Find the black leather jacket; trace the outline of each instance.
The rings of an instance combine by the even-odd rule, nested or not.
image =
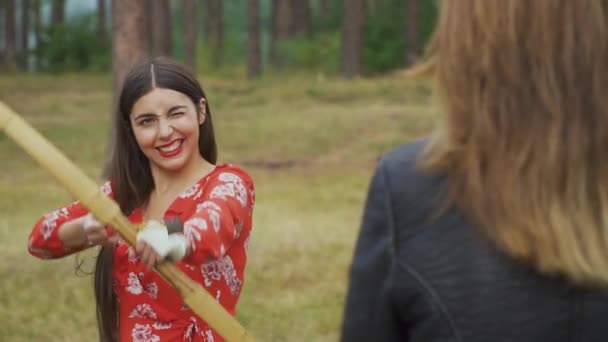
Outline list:
[[[513,261],[495,249],[474,230],[469,222],[459,210],[452,208],[435,217],[442,203],[443,180],[440,176],[424,173],[416,169],[415,163],[425,142],[419,141],[398,148],[384,156],[379,164],[370,186],[360,233],[353,258],[342,329],[341,341],[387,341],[432,342],[436,341],[531,342],[554,342],[569,341],[608,342],[608,291],[577,288],[564,279],[540,275],[531,268]]]

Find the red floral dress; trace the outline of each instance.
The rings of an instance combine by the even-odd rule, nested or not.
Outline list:
[[[184,223],[184,233],[191,244],[192,253],[176,264],[191,278],[199,283],[222,304],[227,311],[234,315],[236,304],[243,286],[247,247],[252,224],[252,214],[255,198],[254,186],[251,178],[243,169],[223,163],[176,198],[165,213],[164,218],[179,216]],[[115,249],[113,273],[115,278],[114,287],[119,303],[119,340],[139,342],[170,341],[224,341],[221,337],[183,303],[177,291],[161,278],[159,274],[146,268],[127,243],[120,241]],[[75,202],[70,205],[56,210],[42,217],[36,224],[29,238],[28,250],[34,256],[45,259],[63,257],[81,249],[66,249],[58,235],[58,228],[65,222],[85,215],[89,212],[81,203]],[[142,223],[142,211],[138,208],[128,218],[134,223]],[[112,198],[112,190],[109,181],[101,189]]]

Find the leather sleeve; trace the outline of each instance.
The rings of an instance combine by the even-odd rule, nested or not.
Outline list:
[[[350,271],[349,287],[347,293],[340,341],[407,341],[406,337],[402,335],[402,330],[391,297],[391,273],[393,268],[392,229],[390,205],[385,171],[381,161],[371,181],[366,201],[359,234]]]

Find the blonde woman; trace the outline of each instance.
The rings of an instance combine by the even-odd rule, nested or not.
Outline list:
[[[450,0],[441,2],[440,16],[430,48],[426,68],[434,76],[446,116],[432,137],[396,148],[382,158],[371,183],[353,261],[342,330],[342,341],[515,341],[519,342],[608,341],[608,169],[608,0]]]

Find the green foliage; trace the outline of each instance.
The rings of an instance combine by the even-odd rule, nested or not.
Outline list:
[[[405,35],[406,13],[403,0],[375,0],[368,2],[368,10],[363,39],[363,53],[362,60],[364,72],[368,74],[385,73],[404,66],[406,46]],[[317,1],[313,1],[313,23],[315,34],[312,40],[302,37],[281,43],[279,50],[285,65],[291,69],[312,69],[332,73],[337,72],[339,68],[341,36],[343,13],[343,5],[341,1],[331,1],[326,19],[322,20],[319,13],[319,5]],[[420,35],[421,49],[425,46],[432,32],[436,18],[437,7],[436,0],[421,0]]]
[[[327,16],[326,18],[322,19],[320,13],[320,6],[319,1],[312,1],[311,3],[313,10],[313,25],[317,31],[328,32],[328,31],[335,32],[340,32],[341,28],[344,8],[343,0],[341,1],[329,1]]]
[[[38,66],[40,71],[55,72],[80,71],[101,71],[108,70],[111,64],[111,52],[109,41],[100,42],[98,37],[96,24],[94,16],[88,15],[69,20],[62,24],[49,26],[44,28],[41,37],[41,41],[36,48],[35,53],[38,58]]]
[[[435,25],[437,19],[438,13],[439,0],[423,0],[421,8],[421,28],[422,40],[425,44],[429,40],[433,32]]]
[[[223,2],[224,17],[222,51],[217,51],[214,46],[214,42],[205,40],[203,36],[202,23],[202,11],[197,12],[197,32],[198,36],[197,53],[197,65],[198,69],[204,72],[211,72],[218,69],[238,65],[242,65],[246,62],[247,54],[247,40],[246,17],[245,10],[246,2],[240,1],[227,1]],[[184,35],[184,14],[181,6],[174,6],[172,21],[172,30],[173,54],[176,59],[183,61],[185,48]],[[199,2],[198,6],[204,5]]]
[[[35,48],[36,70],[50,72],[83,71],[106,71],[110,69],[111,61],[110,37],[101,43],[97,35],[96,14],[91,13],[77,17],[70,17],[64,24],[43,29],[41,43]],[[319,0],[311,0],[313,27],[313,38],[300,37],[282,43],[278,48],[281,57],[282,70],[316,70],[328,73],[336,73],[339,69],[341,36],[344,6],[344,1],[330,1],[328,10],[324,18],[321,17]],[[405,36],[406,13],[403,0],[372,0],[367,2],[368,11],[363,39],[363,53],[362,60],[364,73],[369,75],[385,73],[404,66],[406,45]],[[243,69],[247,60],[247,33],[246,2],[242,0],[224,1],[224,36],[221,53],[216,48],[212,42],[204,40],[202,30],[202,7],[198,12],[197,29],[199,33],[197,61],[198,70],[206,74],[225,74],[227,68]],[[181,6],[173,2],[172,19],[173,54],[175,58],[184,61],[184,18]],[[270,0],[260,0],[260,20],[262,61],[265,65],[269,58],[272,4]],[[420,42],[424,47],[432,31],[436,18],[438,0],[419,0],[421,4],[420,30],[421,34]]]
[[[224,1],[224,49],[222,58],[222,62],[229,64],[245,63],[247,59],[247,44],[248,38],[246,14],[246,1]]]
[[[378,0],[368,4],[368,14],[366,26],[363,39],[363,65],[366,72],[385,72],[403,65],[404,57],[404,10],[403,1],[391,0]]]
[[[403,66],[405,59],[405,36],[406,12],[403,1],[399,0],[376,0],[368,3],[368,14],[364,36],[363,65],[365,73],[383,73]],[[431,34],[436,18],[436,0],[421,0],[420,33],[420,42],[424,48]]]
[[[338,71],[341,38],[339,32],[329,32],[325,33],[320,33],[316,35],[311,39],[303,37],[281,43],[279,47],[279,52],[284,59],[286,65],[296,69],[311,69],[318,70],[329,73],[334,73]]]

